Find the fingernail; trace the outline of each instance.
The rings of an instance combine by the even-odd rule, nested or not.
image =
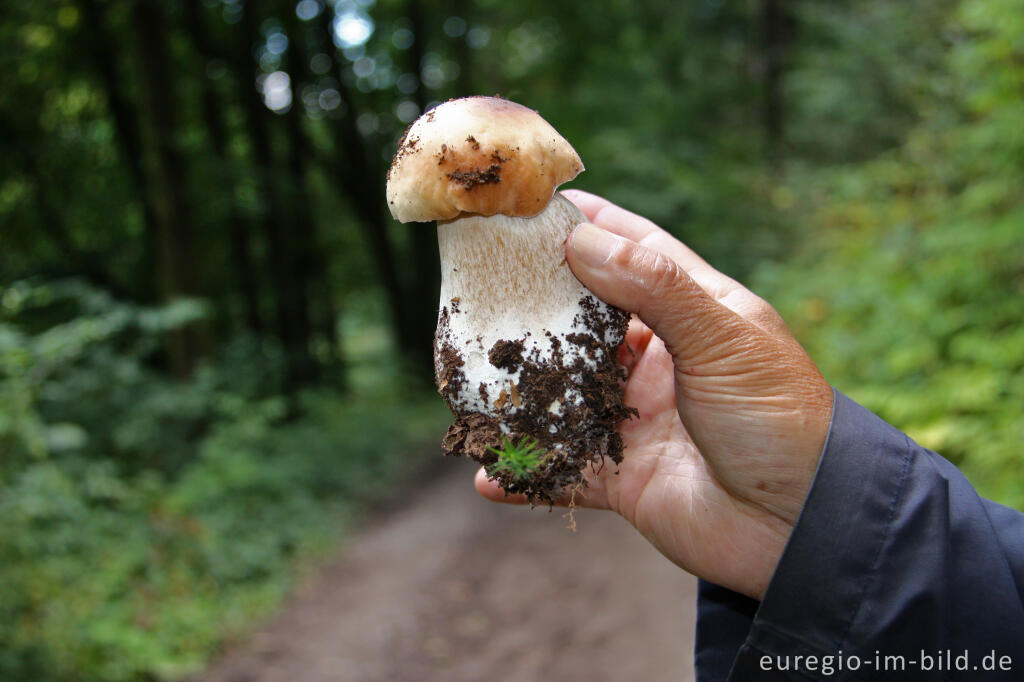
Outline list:
[[[582,223],[572,232],[571,247],[577,259],[584,264],[592,268],[599,268],[607,262],[615,245],[615,239],[613,235],[589,223]]]

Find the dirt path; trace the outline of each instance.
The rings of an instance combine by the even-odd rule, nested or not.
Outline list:
[[[577,511],[577,532],[568,531],[561,510],[527,509],[487,503],[472,491],[472,468],[449,459],[446,472],[400,508],[385,513],[349,542],[341,555],[298,592],[277,617],[213,665],[203,682],[450,682],[500,680],[523,682],[642,680],[646,682],[691,681],[695,581],[659,555],[619,517],[610,513]]]

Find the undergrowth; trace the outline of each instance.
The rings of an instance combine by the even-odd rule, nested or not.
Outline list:
[[[394,485],[397,477],[431,458],[421,443],[433,444],[445,421],[444,405],[434,396],[416,397],[382,382],[357,384],[350,395],[314,389],[299,395],[297,411],[264,387],[274,385],[276,349],[241,341],[185,381],[172,381],[148,368],[146,359],[162,331],[202,315],[202,308],[188,303],[153,310],[124,304],[79,283],[22,283],[0,290],[0,583],[0,678],[6,682],[110,682],[180,678],[199,671],[222,643],[243,634],[278,604],[301,566],[333,549],[360,509]]]

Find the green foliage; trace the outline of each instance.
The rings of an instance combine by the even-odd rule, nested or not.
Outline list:
[[[199,303],[183,300],[161,309],[145,309],[111,300],[106,294],[77,282],[33,285],[27,282],[17,282],[0,290],[0,394],[5,406],[0,415],[0,441],[7,455],[0,464],[0,482],[30,459],[40,459],[50,452],[70,452],[82,450],[92,438],[94,447],[116,449],[140,429],[130,420],[115,424],[100,413],[137,404],[144,396],[188,420],[189,392],[165,382],[160,387],[172,394],[152,390],[139,358],[151,353],[163,332],[199,318],[204,313]],[[151,433],[166,449],[174,449],[173,429],[155,430]],[[81,424],[104,424],[105,428],[87,432]],[[46,409],[48,418],[44,423],[38,409]],[[155,415],[158,405],[154,409],[138,413]]]
[[[23,281],[0,290],[0,441],[5,456],[0,462],[0,630],[0,680],[171,680],[198,671],[220,643],[244,632],[282,598],[299,563],[334,547],[338,534],[361,506],[381,495],[415,463],[419,442],[440,430],[440,401],[409,400],[393,388],[363,384],[351,398],[324,389],[302,393],[297,409],[275,395],[260,395],[238,367],[261,365],[253,355],[202,368],[188,382],[172,382],[146,366],[163,333],[202,316],[202,305],[182,302],[156,309],[124,304],[80,283],[31,284]]]
[[[808,235],[815,232],[796,259],[760,268],[754,286],[777,305],[830,381],[912,435],[916,440],[957,462],[986,496],[1024,509],[1024,410],[1024,196],[1019,189],[1024,185],[1024,63],[1022,51],[1024,4],[1017,0],[962,2],[948,29],[962,36],[943,73],[943,88],[957,94],[945,106],[925,117],[900,149],[863,165],[822,173],[820,169],[794,177],[791,184],[802,187]]]
[[[498,457],[497,461],[487,467],[490,477],[505,473],[518,479],[525,479],[531,476],[542,464],[545,451],[536,449],[538,441],[525,436],[515,445],[507,436],[502,435],[500,448],[487,448]]]

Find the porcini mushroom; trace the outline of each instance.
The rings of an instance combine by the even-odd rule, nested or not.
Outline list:
[[[579,283],[565,263],[564,244],[572,229],[587,218],[555,189],[584,169],[573,147],[535,111],[498,97],[469,97],[443,103],[414,121],[402,139],[388,174],[387,197],[392,216],[400,222],[437,221],[442,276],[440,309],[435,342],[435,372],[439,390],[456,417],[442,443],[446,454],[466,454],[481,462],[506,491],[524,493],[532,500],[554,501],[566,487],[581,483],[586,464],[601,464],[603,456],[620,463],[623,446],[616,425],[636,412],[622,402],[622,371],[616,363],[616,353],[625,336],[629,315],[600,301]],[[528,469],[503,467],[501,457],[517,444],[533,445]]]

